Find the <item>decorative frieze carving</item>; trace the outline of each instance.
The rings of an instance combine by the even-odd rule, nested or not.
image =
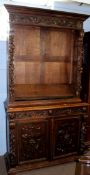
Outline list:
[[[11,15],[10,13],[10,19],[11,23],[15,24],[30,25],[34,25],[45,26],[60,27],[70,28],[77,29],[81,29],[82,27],[82,22],[79,20],[74,20],[74,18],[66,17],[65,15],[65,17],[61,15],[62,16],[56,17],[58,16],[48,16],[42,15],[44,16],[36,15],[33,14],[33,15],[28,14],[30,15],[25,15],[24,13],[24,17],[22,14],[16,14],[12,13]]]
[[[80,107],[76,108],[74,107],[72,108],[57,109],[40,110],[28,111],[13,112],[8,113],[8,116],[10,120],[21,118],[30,117],[31,119],[31,117],[36,118],[43,117],[41,118],[48,117],[52,117],[50,116],[54,117],[57,116],[70,115],[75,116],[73,115],[78,115],[87,114],[88,108],[86,107]]]
[[[12,112],[8,114],[10,120],[21,118],[30,117],[36,117],[34,118],[39,117],[44,117],[48,115],[48,111],[41,110],[43,111],[27,111],[21,112],[23,111],[17,112]]]

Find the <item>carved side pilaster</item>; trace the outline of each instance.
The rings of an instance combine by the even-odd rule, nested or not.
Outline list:
[[[79,35],[79,37],[77,41],[77,48],[78,46],[77,50],[78,54],[77,52],[77,78],[76,82],[77,80],[76,94],[77,97],[80,97],[81,87],[82,89],[81,84],[81,77],[83,69],[82,67],[83,55],[84,54],[83,47],[83,41],[84,33],[82,30]]]
[[[14,43],[14,33],[12,32],[10,32],[9,41],[9,101],[14,101],[14,52],[15,48]]]
[[[10,162],[10,167],[14,167],[17,163],[16,146],[16,133],[15,128],[16,130],[15,125],[15,121],[13,120],[15,117],[15,113],[10,113],[8,114],[9,122],[9,150],[8,150]]]
[[[89,117],[87,115],[84,117],[84,115],[81,119],[81,127],[80,140],[80,148],[79,152],[80,154],[84,153],[84,152],[86,148],[85,141],[86,137],[86,133],[87,129],[86,130],[87,126],[86,128],[87,124],[86,119],[84,118]]]
[[[16,156],[17,158],[16,153],[16,143],[15,130],[15,124],[10,122],[10,129],[9,133],[10,143],[9,142],[10,146],[10,165],[11,167],[15,166],[17,161],[16,160]]]

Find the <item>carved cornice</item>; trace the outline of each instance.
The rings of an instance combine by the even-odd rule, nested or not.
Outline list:
[[[34,15],[36,14],[30,15],[31,14],[27,15],[17,14],[11,13],[10,16],[10,23],[15,24],[30,25],[44,26],[59,27],[70,28],[77,29],[81,29],[82,27],[82,21],[78,20],[73,19],[75,18],[71,18],[64,16],[58,16],[60,17],[54,16],[50,16],[38,15]]]

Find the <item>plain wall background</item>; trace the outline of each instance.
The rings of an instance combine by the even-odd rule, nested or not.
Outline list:
[[[2,18],[2,25],[1,22],[1,17],[0,20],[1,28],[0,30],[3,31],[3,36],[0,37],[0,155],[3,155],[6,151],[6,117],[4,107],[4,101],[6,100],[7,94],[7,56],[8,58],[7,53],[7,35],[4,35],[4,29],[6,33],[5,34],[8,32],[8,21],[6,20],[7,25],[6,23],[4,26],[4,15]],[[72,12],[76,12],[76,8],[77,10],[77,12],[83,13],[90,14],[90,5],[87,9],[87,6],[83,7],[78,7],[78,10],[77,7],[73,6],[72,4],[67,6],[66,4],[65,6],[65,3],[60,5],[58,2],[56,2],[53,7],[54,8],[58,10],[68,11]],[[90,31],[90,17],[89,19],[85,21],[83,27],[85,32]],[[6,16],[6,13],[5,14]]]

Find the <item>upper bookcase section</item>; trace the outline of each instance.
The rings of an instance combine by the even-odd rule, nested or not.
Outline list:
[[[89,16],[85,15],[75,14],[56,11],[43,9],[32,8],[20,6],[9,5],[5,5],[9,13],[10,25],[9,48],[9,54],[8,79],[9,77],[8,86],[8,95],[9,101],[21,101],[26,100],[24,101],[35,100],[40,100],[51,99],[49,100],[58,99],[64,99],[69,98],[67,99],[78,97],[80,98],[81,84],[82,63],[83,57],[83,21]]]

